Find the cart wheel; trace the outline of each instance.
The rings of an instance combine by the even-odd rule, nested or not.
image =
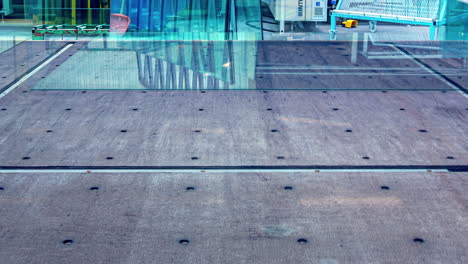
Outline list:
[[[369,29],[371,33],[375,33],[377,30],[377,22],[375,21],[370,21],[369,24]]]
[[[337,31],[329,31],[329,39],[332,40],[336,40],[337,39],[336,32]]]

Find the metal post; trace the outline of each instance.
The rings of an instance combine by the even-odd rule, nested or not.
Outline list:
[[[336,31],[337,33],[336,26],[336,17],[332,12],[330,20],[330,29],[329,36],[330,40],[336,40]]]
[[[285,0],[281,0],[281,7],[280,24],[280,33],[284,33],[285,29]]]

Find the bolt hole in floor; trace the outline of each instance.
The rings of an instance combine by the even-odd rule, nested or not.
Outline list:
[[[179,244],[183,245],[187,245],[191,242],[187,239],[181,239],[183,240],[179,240]]]
[[[74,243],[74,241],[70,239],[66,239],[68,240],[64,240],[63,239],[62,244],[66,245],[70,245]]]

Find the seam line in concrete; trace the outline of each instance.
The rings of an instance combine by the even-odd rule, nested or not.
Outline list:
[[[30,166],[26,167],[18,166],[0,166],[0,173],[88,173],[92,172],[119,173],[159,172],[193,172],[197,173],[204,172],[295,172],[468,172],[468,165],[461,165],[445,166],[441,165],[429,166],[422,166],[408,165],[406,166]]]
[[[61,49],[56,53],[35,67],[30,71],[24,75],[18,80],[9,85],[7,85],[5,90],[4,91],[0,93],[0,99],[7,95],[8,94],[35,74],[67,50],[74,45],[72,42]]]
[[[411,60],[419,66],[427,71],[446,84],[450,87],[458,92],[463,96],[468,99],[468,91],[463,87],[458,84],[437,70],[433,68],[429,65],[420,60],[420,59],[412,57],[412,53],[394,45],[390,45],[392,48],[403,53],[405,55]]]

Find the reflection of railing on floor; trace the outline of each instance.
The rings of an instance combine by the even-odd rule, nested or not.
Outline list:
[[[232,42],[224,42],[224,49],[220,51],[215,50],[213,41],[205,42],[206,45],[196,42],[185,42],[161,43],[158,52],[149,52],[145,48],[145,52],[137,51],[137,61],[138,65],[139,79],[142,85],[149,89],[186,89],[190,90],[205,89],[229,89],[231,85],[235,85],[235,69],[233,63],[232,52]],[[216,58],[221,53],[222,59]]]

